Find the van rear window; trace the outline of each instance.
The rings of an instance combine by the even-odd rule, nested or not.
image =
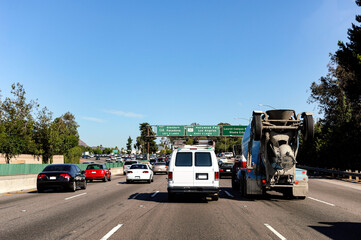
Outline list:
[[[192,166],[192,153],[190,152],[184,152],[182,153],[177,153],[175,164],[175,166]]]
[[[212,166],[211,156],[210,153],[206,152],[196,152],[195,155],[195,166]]]

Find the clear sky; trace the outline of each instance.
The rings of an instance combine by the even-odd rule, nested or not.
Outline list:
[[[347,41],[347,30],[360,10],[353,0],[309,0],[301,1],[279,0],[272,1],[234,0],[146,0],[94,1],[88,0],[66,1],[0,0],[0,87],[3,97],[9,96],[11,83],[18,82],[23,83],[28,99],[37,99],[42,107],[47,106],[57,117],[68,111],[74,114],[79,125],[80,138],[90,146],[96,145],[125,147],[128,136],[135,139],[139,134],[139,123],[147,122],[153,125],[187,125],[195,122],[204,125],[215,125],[223,121],[233,125],[246,124],[253,110],[268,110],[257,104],[266,104],[274,107],[295,109],[297,113],[303,111],[318,112],[316,104],[307,104],[310,93],[310,84],[326,74],[329,54],[337,50],[337,40]]]

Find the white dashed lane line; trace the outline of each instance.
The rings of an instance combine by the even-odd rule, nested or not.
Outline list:
[[[159,192],[160,191],[157,191],[151,195],[152,198],[156,196]]]
[[[81,193],[83,194],[80,194],[70,197],[64,199],[67,200],[81,196],[86,194],[88,193]]]
[[[103,237],[99,240],[106,240],[110,238],[123,224],[119,224],[110,231]]]
[[[333,206],[334,208],[335,204],[330,203],[320,200],[310,197],[306,197],[309,199],[322,203],[326,204],[330,206]]]
[[[278,237],[282,240],[286,240],[287,239],[283,236],[272,227],[268,224],[263,224],[270,230]]]
[[[234,196],[227,191],[224,191],[229,197],[234,198]]]

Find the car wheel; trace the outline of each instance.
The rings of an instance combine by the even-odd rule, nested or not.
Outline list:
[[[126,173],[127,172],[123,171],[123,175],[126,175]]]
[[[107,182],[108,180],[107,176],[105,174],[104,177],[103,182]]]
[[[155,181],[154,180],[154,178],[152,176],[151,182]]]
[[[75,192],[77,188],[76,183],[74,180],[70,188],[71,193],[72,192]]]
[[[111,181],[111,176],[110,174],[108,181]]]
[[[44,189],[38,188],[37,191],[39,193],[43,193],[44,191]]]
[[[132,182],[130,180],[126,180],[127,185],[128,184]]]
[[[83,189],[85,190],[87,187],[87,182],[88,181],[84,180],[83,184],[84,185],[80,188]]]

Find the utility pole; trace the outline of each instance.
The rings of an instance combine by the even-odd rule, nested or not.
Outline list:
[[[149,141],[149,124],[147,127],[147,144],[148,142],[147,146],[148,144],[147,156],[147,160],[151,159],[149,157],[149,150],[150,146]]]

